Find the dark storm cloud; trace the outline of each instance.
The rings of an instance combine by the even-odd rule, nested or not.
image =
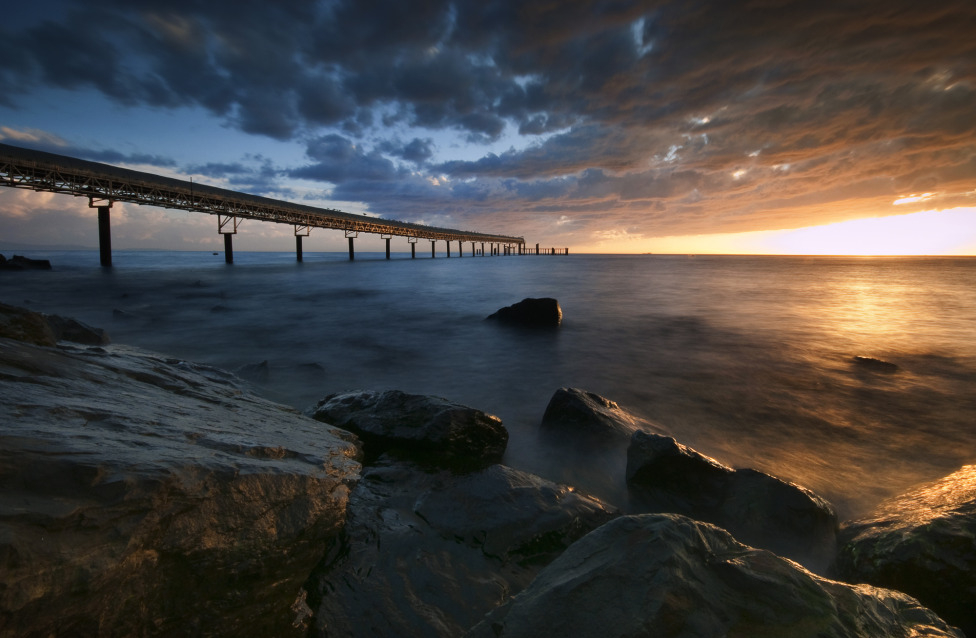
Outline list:
[[[331,183],[333,197],[366,203],[374,212],[419,215],[434,206],[460,217],[520,210],[546,217],[556,211],[576,214],[584,226],[611,219],[649,233],[706,232],[804,225],[874,210],[913,190],[937,193],[941,205],[971,204],[976,178],[976,4],[969,0],[920,3],[915,0],[861,2],[766,0],[759,1],[525,2],[521,0],[272,2],[80,0],[0,27],[0,51],[9,62],[0,71],[0,101],[14,104],[37,86],[93,88],[123,104],[202,107],[245,132],[306,144],[309,163],[287,171],[288,176]],[[402,134],[407,127],[459,134],[470,146],[500,140],[507,134],[526,136],[519,147],[469,160],[437,161],[433,138]]]
[[[351,180],[388,181],[397,177],[398,172],[392,161],[377,150],[366,151],[343,136],[331,134],[312,140],[307,147],[307,155],[314,163],[289,171],[291,176],[297,178],[315,180],[338,184]]]

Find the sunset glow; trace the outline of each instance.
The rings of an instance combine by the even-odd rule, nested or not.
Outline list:
[[[675,236],[656,238],[645,238],[620,236],[585,247],[585,252],[651,253],[674,254],[771,254],[794,255],[976,255],[976,207],[938,211],[927,211],[904,215],[861,219],[799,229],[706,235]]]

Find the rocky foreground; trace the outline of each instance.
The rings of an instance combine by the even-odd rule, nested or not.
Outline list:
[[[882,508],[877,516],[840,527],[831,505],[805,488],[753,470],[730,468],[689,448],[604,397],[567,387],[556,392],[539,430],[580,451],[600,440],[625,442],[630,503],[614,506],[552,481],[499,464],[508,436],[498,417],[447,400],[393,392],[350,392],[328,396],[304,413],[260,399],[228,372],[108,343],[105,334],[77,325],[65,338],[63,320],[0,305],[0,636],[638,636],[963,636],[943,620],[974,630],[976,474],[971,467]]]

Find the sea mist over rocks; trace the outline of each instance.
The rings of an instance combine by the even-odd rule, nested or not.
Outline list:
[[[832,501],[842,518],[856,517],[881,500],[923,480],[933,480],[972,462],[976,335],[971,316],[976,304],[976,260],[961,258],[844,258],[593,255],[411,259],[406,255],[359,254],[351,264],[343,254],[306,254],[302,264],[286,253],[237,253],[232,267],[210,253],[116,252],[114,269],[99,269],[96,252],[53,252],[28,255],[52,260],[53,271],[8,273],[0,281],[0,300],[74,318],[105,329],[116,341],[239,372],[261,395],[303,410],[334,391],[395,389],[445,397],[499,416],[510,434],[505,464],[583,488],[613,503],[623,503],[624,458],[617,449],[593,454],[583,475],[539,435],[539,424],[552,393],[559,387],[579,387],[606,396],[688,444],[735,467],[753,467],[810,488]],[[489,314],[529,296],[558,298],[564,319],[556,331],[528,331],[484,321]],[[894,372],[857,364],[856,355],[896,364]]]

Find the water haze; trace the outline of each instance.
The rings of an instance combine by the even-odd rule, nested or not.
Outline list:
[[[913,258],[602,255],[410,258],[409,254],[358,253],[353,263],[343,253],[306,253],[302,264],[290,253],[236,253],[233,266],[209,252],[115,252],[113,269],[99,268],[97,251],[33,252],[28,256],[51,259],[54,270],[0,273],[0,301],[76,318],[107,330],[113,340],[237,371],[263,396],[303,410],[334,391],[393,389],[440,396],[498,415],[510,432],[507,464],[574,485],[625,507],[623,450],[568,458],[538,438],[538,426],[549,399],[559,387],[576,387],[601,394],[698,450],[734,467],[753,467],[813,489],[833,503],[842,518],[852,518],[913,484],[938,478],[976,460],[976,258]],[[486,315],[527,297],[556,297],[564,311],[563,325],[555,331],[520,330],[484,321]],[[858,355],[895,363],[897,371],[855,363]]]

